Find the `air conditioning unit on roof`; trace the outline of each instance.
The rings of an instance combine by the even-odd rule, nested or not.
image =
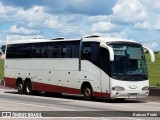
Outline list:
[[[66,38],[64,37],[58,37],[51,39],[52,40],[62,40]]]
[[[90,38],[101,37],[98,35],[90,35],[88,36],[84,36],[84,38]]]

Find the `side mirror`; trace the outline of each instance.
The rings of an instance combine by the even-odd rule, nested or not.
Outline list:
[[[145,52],[148,51],[150,55],[151,62],[155,62],[155,57],[154,53],[150,48],[146,47],[143,46],[143,48]]]

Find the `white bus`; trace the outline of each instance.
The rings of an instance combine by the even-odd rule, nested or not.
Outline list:
[[[6,48],[5,71],[5,86],[16,88],[18,89],[18,93],[32,94],[34,90],[35,91],[41,91],[57,93],[81,94],[84,95],[85,99],[89,100],[95,97],[99,97],[119,99],[132,98],[143,98],[149,95],[149,82],[147,69],[144,51],[148,50],[150,54],[152,63],[155,59],[153,51],[148,48],[144,47],[139,43],[134,41],[117,38],[111,38],[95,36],[93,35],[79,39],[70,39],[58,38],[50,40],[42,39],[33,39],[25,41],[18,41],[8,42]]]

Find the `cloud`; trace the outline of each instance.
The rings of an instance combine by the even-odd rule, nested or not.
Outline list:
[[[148,9],[151,11],[158,13],[160,13],[160,6],[159,2],[160,2],[159,0],[143,0],[142,3],[145,4],[145,5],[147,8]]]
[[[0,23],[3,23],[11,21],[16,20],[15,17],[15,13],[19,10],[21,10],[21,8],[14,8],[10,6],[7,6],[3,5],[0,1]]]
[[[153,48],[158,47],[160,45],[156,42],[153,42],[150,47]]]
[[[0,15],[7,14],[12,14],[18,9],[8,6],[4,6],[0,1]]]
[[[45,13],[44,7],[42,6],[34,6],[26,10],[22,9],[22,10],[20,9],[17,11],[16,16],[19,20],[18,21],[25,23],[22,25],[26,24],[24,25],[31,28],[35,28],[33,29],[37,28],[41,27],[41,26],[43,23],[46,18],[47,20],[47,15],[49,14]]]
[[[156,42],[154,41],[155,42],[151,41],[149,42],[148,42],[145,44],[143,44],[153,50],[157,50],[157,47],[158,49],[160,44],[157,40]]]
[[[101,36],[111,37],[116,38],[122,38],[127,39],[128,38],[128,34],[124,31],[120,31],[118,32],[114,32],[106,33],[98,32],[94,32],[93,34]]]
[[[88,19],[89,21],[94,22],[100,22],[111,21],[111,16],[109,15],[98,15],[96,16],[89,16]]]
[[[154,31],[155,30],[158,30],[159,32],[160,28],[160,16],[155,22],[153,26]]]
[[[110,6],[113,6],[115,4],[116,0],[109,1],[99,0],[100,1],[94,0],[75,0],[77,1],[73,0],[69,0],[69,1],[64,2],[64,11],[67,11],[67,13],[73,13],[73,14],[75,13],[87,15],[104,15],[108,14],[108,15],[112,13],[112,9],[111,9],[112,7]],[[97,8],[99,9],[94,9]]]
[[[76,14],[93,15],[97,15],[102,14],[100,15],[111,14],[112,12],[112,6],[115,4],[116,0],[108,1],[102,0],[96,1],[98,0],[75,0],[46,0],[48,1],[40,0],[21,0],[13,0],[15,1],[7,0],[3,0],[2,3],[9,5],[7,4],[13,5],[17,7],[22,7],[23,5],[23,9],[28,9],[35,5],[40,6],[46,6],[47,10],[47,12],[54,14],[66,14],[64,13],[71,14]],[[97,8],[99,9],[96,9]]]
[[[110,31],[116,26],[110,22],[97,22],[99,23],[94,23],[91,28],[92,31],[95,32],[105,32]]]
[[[145,22],[139,22],[134,24],[134,28],[141,30],[146,30],[150,28],[150,23],[147,21],[143,21]]]
[[[47,18],[44,22],[44,26],[46,27],[55,29],[56,28],[60,28],[61,26],[58,21],[56,16],[49,16],[51,17],[47,17]]]
[[[135,0],[118,0],[118,1],[112,9],[113,11],[113,19],[116,19],[117,21],[126,22],[130,22],[132,23],[146,20],[147,16],[147,14],[143,6],[140,2],[141,1]]]
[[[37,30],[29,30],[23,27],[17,28],[16,24],[14,27],[13,25],[10,29],[11,34],[12,33],[21,34],[38,34],[41,33]]]
[[[18,19],[23,20],[30,22],[34,22],[35,20],[35,22],[43,20],[45,17],[44,7],[42,6],[33,6],[32,8],[25,10],[18,10],[16,14],[16,15],[20,17],[20,18]]]
[[[31,39],[38,38],[43,38],[43,36],[41,35],[7,35],[6,38],[7,40],[5,41],[9,41],[22,40]],[[38,39],[34,39],[36,40]]]

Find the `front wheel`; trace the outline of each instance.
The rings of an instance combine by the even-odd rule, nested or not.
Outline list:
[[[83,89],[83,94],[85,99],[88,100],[92,100],[93,96],[92,95],[93,91],[91,87],[89,86],[85,86]]]
[[[32,93],[32,86],[30,81],[26,81],[25,86],[25,91],[26,95],[31,95]]]

